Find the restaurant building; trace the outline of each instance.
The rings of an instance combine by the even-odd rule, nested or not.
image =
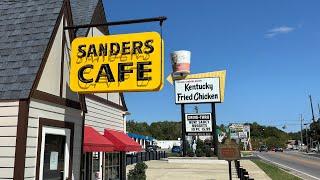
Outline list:
[[[0,1],[0,141],[0,179],[13,179],[17,180],[30,179],[125,179],[125,153],[129,151],[140,151],[141,147],[125,134],[125,117],[128,112],[123,94],[119,93],[89,94],[83,95],[72,92],[69,87],[70,46],[73,39],[80,36],[92,36],[108,34],[108,27],[72,30],[64,30],[65,26],[84,24],[105,23],[106,19],[102,0],[27,0],[23,1]]]

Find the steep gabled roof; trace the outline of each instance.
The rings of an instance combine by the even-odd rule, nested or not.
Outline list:
[[[79,25],[88,24],[92,23],[92,20],[95,12],[99,4],[103,5],[101,0],[70,0],[72,13],[74,25]],[[77,36],[86,36],[88,29],[82,28],[77,31]],[[103,23],[101,22],[100,22],[98,23]]]
[[[4,0],[0,2],[0,100],[24,99],[28,98],[34,82],[50,38],[63,4],[63,0]]]
[[[0,3],[0,100],[8,100],[27,99],[29,96],[45,52],[50,39],[64,1],[65,0],[2,0]],[[74,25],[95,23],[95,19],[100,23],[106,22],[102,1],[100,0],[70,0]],[[80,29],[76,34],[83,36],[87,34],[87,29]],[[96,18],[93,17],[97,11],[103,14]],[[104,27],[104,31],[106,32],[108,28]]]

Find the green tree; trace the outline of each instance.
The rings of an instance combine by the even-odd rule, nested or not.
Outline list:
[[[261,144],[265,144],[269,147],[285,147],[286,143],[290,138],[290,136],[285,132],[275,127],[269,126],[264,126],[257,124],[259,123],[253,122],[255,123],[250,124],[251,137],[251,141],[253,148],[258,148]]]
[[[318,121],[319,122],[314,122],[310,124],[310,136],[311,136],[313,140],[320,141],[320,122]]]
[[[127,131],[131,133],[142,134],[140,135],[151,136],[160,140],[175,140],[181,137],[181,122],[164,121],[160,122],[154,122],[149,125],[145,122],[136,122],[132,120],[131,120],[127,122]]]

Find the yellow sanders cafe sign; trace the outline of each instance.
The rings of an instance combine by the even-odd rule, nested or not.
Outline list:
[[[73,91],[81,93],[108,92],[119,92],[142,91],[159,91],[162,87],[164,66],[162,56],[163,58],[163,53],[162,40],[160,36],[157,32],[143,32],[145,33],[140,33],[113,35],[93,37],[76,38],[72,43],[71,63],[70,74],[70,86]]]

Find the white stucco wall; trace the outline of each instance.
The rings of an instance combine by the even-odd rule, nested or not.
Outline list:
[[[42,73],[42,77],[39,82],[37,89],[44,92],[52,94],[58,96],[60,95],[60,81],[61,67],[62,47],[63,27],[63,21],[62,21],[59,26],[57,33],[52,46],[45,66]],[[48,83],[48,80],[50,80],[50,83]]]

